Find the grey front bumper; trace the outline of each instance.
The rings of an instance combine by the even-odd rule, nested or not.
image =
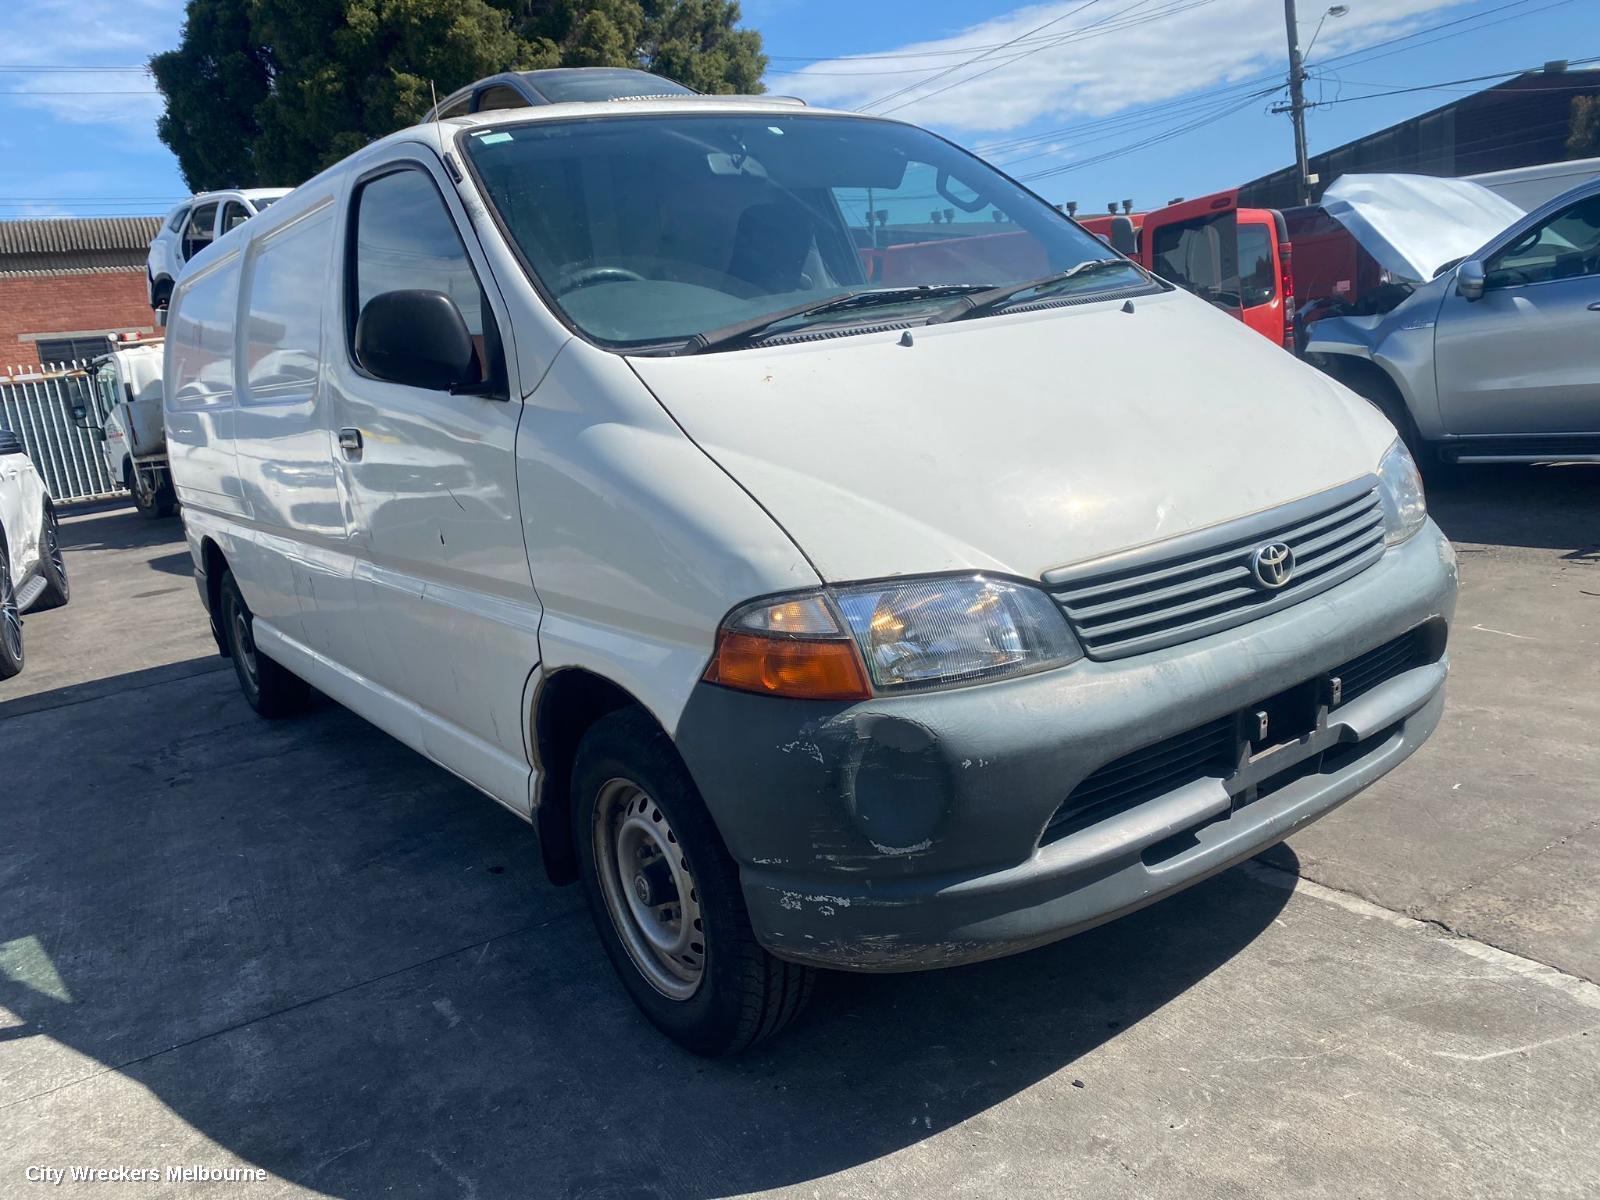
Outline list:
[[[1201,778],[1052,840],[1041,838],[1056,811],[1081,780],[1127,753],[1262,701],[1421,626],[1436,628],[1439,648],[1454,605],[1457,575],[1450,546],[1432,524],[1358,576],[1321,595],[1250,624],[1165,650],[1115,662],[1090,662],[1007,682],[846,705],[779,700],[701,684],[679,723],[676,741],[739,867],[752,922],[762,943],[781,957],[828,967],[876,971],[914,970],[980,960],[1038,946],[1142,906],[1257,853],[1351,797],[1409,756],[1438,724],[1447,665],[1442,656],[1390,678],[1349,703],[1319,709],[1315,729],[1233,778]]]

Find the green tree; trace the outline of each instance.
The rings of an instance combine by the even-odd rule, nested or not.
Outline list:
[[[1570,130],[1565,145],[1566,156],[1570,160],[1600,156],[1600,95],[1577,96],[1572,100]]]
[[[178,157],[185,179],[194,189],[295,184],[378,137],[419,119],[433,103],[430,83],[440,97],[472,80],[504,70],[564,66],[630,66],[650,70],[706,92],[759,92],[766,62],[759,33],[738,28],[739,7],[728,0],[189,0],[180,46],[151,59],[152,71],[167,103],[157,132]]]

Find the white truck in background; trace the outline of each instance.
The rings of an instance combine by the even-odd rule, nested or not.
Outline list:
[[[87,371],[90,387],[89,404],[74,406],[74,421],[96,433],[108,473],[127,487],[140,513],[151,520],[172,515],[177,505],[168,463],[162,408],[163,343],[159,338],[133,341],[129,335],[120,335],[125,341],[115,350],[93,360]]]

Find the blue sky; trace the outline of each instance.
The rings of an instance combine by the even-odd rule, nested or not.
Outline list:
[[[948,0],[744,0],[745,22],[764,34],[772,88],[838,107],[893,111],[980,150],[1053,200],[1078,199],[1088,213],[1125,197],[1144,207],[1229,186],[1287,164],[1293,156],[1288,119],[1265,112],[1276,97],[1253,94],[1279,82],[1285,69],[1282,0],[1067,0],[1021,5]],[[0,217],[157,213],[185,194],[175,163],[153,132],[161,104],[145,74],[108,68],[136,67],[178,39],[184,0],[11,0],[0,8]],[[1348,15],[1326,21],[1309,58],[1309,97],[1345,101],[1310,113],[1309,133],[1313,154],[1486,85],[1476,83],[1388,96],[1381,92],[1540,65],[1548,60],[1600,57],[1600,0],[1347,0]],[[1300,0],[1303,47],[1327,5]]]

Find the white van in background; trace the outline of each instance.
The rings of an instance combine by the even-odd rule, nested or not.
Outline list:
[[[1404,447],[1375,408],[1199,299],[1162,283],[975,157],[904,122],[739,98],[687,97],[500,110],[407,130],[365,147],[219,240],[185,271],[173,296],[166,355],[167,444],[202,598],[247,699],[264,716],[293,713],[314,685],[537,825],[550,878],[582,882],[596,927],[622,983],[657,1027],[700,1053],[737,1051],[783,1028],[806,1001],[814,967],[906,972],[1023,951],[1144,905],[1256,853],[1355,794],[1411,755],[1440,719],[1457,570]]]

